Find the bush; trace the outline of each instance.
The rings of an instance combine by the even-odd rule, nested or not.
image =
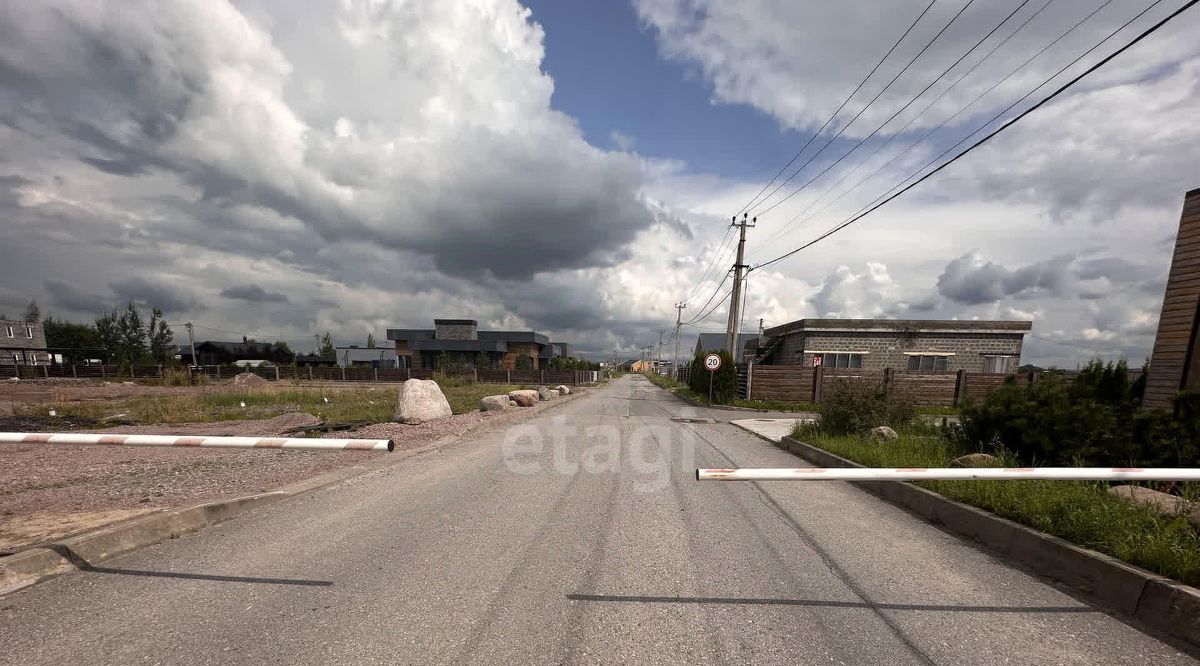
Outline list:
[[[991,452],[1010,452],[1025,464],[1117,466],[1192,466],[1200,463],[1196,440],[1200,433],[1200,395],[1182,394],[1177,398],[1175,413],[1140,409],[1143,380],[1131,382],[1124,362],[1106,365],[1093,361],[1073,379],[1045,375],[1033,385],[1021,385],[1011,379],[1003,386],[989,393],[981,403],[965,406],[959,426],[948,430],[948,435],[966,449]]]
[[[730,404],[737,399],[738,380],[736,368],[732,357],[727,350],[715,350],[704,352],[698,352],[694,357],[691,365],[690,388],[697,394],[703,397],[709,397],[709,372],[704,364],[704,358],[710,353],[717,353],[721,359],[721,367],[712,374],[712,403],[717,404]]]
[[[876,426],[885,425],[897,429],[907,427],[915,418],[916,412],[913,403],[889,397],[882,385],[863,381],[837,380],[818,405],[819,427],[822,433],[836,435],[863,433]]]

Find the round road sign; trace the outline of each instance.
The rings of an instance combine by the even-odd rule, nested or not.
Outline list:
[[[705,366],[710,372],[715,371],[721,367],[721,360],[718,354],[710,353],[705,358],[704,362]]]

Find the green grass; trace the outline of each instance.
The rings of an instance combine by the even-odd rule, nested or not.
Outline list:
[[[739,398],[734,401],[734,406],[771,411],[786,412],[815,412],[817,408],[816,404],[805,402],[794,402],[775,400],[748,400]]]
[[[246,392],[209,393],[155,397],[139,397],[107,402],[57,402],[24,406],[18,409],[19,415],[45,416],[54,408],[59,416],[88,418],[98,420],[119,415],[119,419],[140,424],[207,422],[244,419],[266,418],[289,412],[307,412],[328,421],[344,421],[367,420],[377,422],[390,421],[394,414],[397,396],[396,388],[350,388],[297,388],[274,386],[260,391]],[[483,396],[508,392],[523,387],[514,385],[476,384],[446,382],[442,389],[455,415],[476,410]]]
[[[1132,505],[1107,493],[1108,484],[1103,482],[1037,481],[932,481],[917,484],[952,499],[984,509],[995,514],[1191,585],[1200,585],[1200,533],[1182,517],[1166,517],[1145,508]],[[798,438],[831,452],[870,467],[940,467],[964,452],[956,450],[941,437],[904,434],[894,442],[880,444],[855,436],[828,436],[797,432]],[[1185,497],[1194,497],[1196,488],[1188,488]]]

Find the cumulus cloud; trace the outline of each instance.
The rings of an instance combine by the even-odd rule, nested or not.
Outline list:
[[[975,304],[993,302],[1007,297],[1026,298],[1041,294],[1058,294],[1067,281],[1071,257],[1058,257],[1015,269],[1010,269],[987,260],[977,251],[972,251],[950,262],[936,282],[941,295],[962,303]]]
[[[848,266],[838,266],[824,281],[820,289],[811,301],[818,316],[851,318],[864,317],[881,317],[896,299],[897,287],[885,264],[871,262],[866,265],[866,272],[856,274]]]

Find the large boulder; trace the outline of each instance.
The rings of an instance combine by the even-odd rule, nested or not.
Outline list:
[[[559,385],[554,388],[562,395],[567,395],[571,393],[571,389],[565,385]]]
[[[972,453],[953,459],[950,463],[950,467],[957,468],[976,468],[997,467],[1001,466],[1001,461],[994,456],[984,453]]]
[[[407,424],[415,424],[445,418],[452,416],[452,409],[435,380],[409,379],[400,385],[394,421]]]
[[[558,396],[557,392],[545,386],[539,386],[535,388],[540,400],[550,400]]]
[[[511,401],[507,394],[486,396],[480,399],[480,411],[502,411],[508,409]]]
[[[540,399],[538,391],[526,389],[524,390],[515,390],[509,393],[508,397],[520,407],[529,407],[535,405]]]
[[[871,438],[876,441],[882,442],[895,441],[899,436],[895,430],[887,426],[878,426],[871,429],[869,433]]]

